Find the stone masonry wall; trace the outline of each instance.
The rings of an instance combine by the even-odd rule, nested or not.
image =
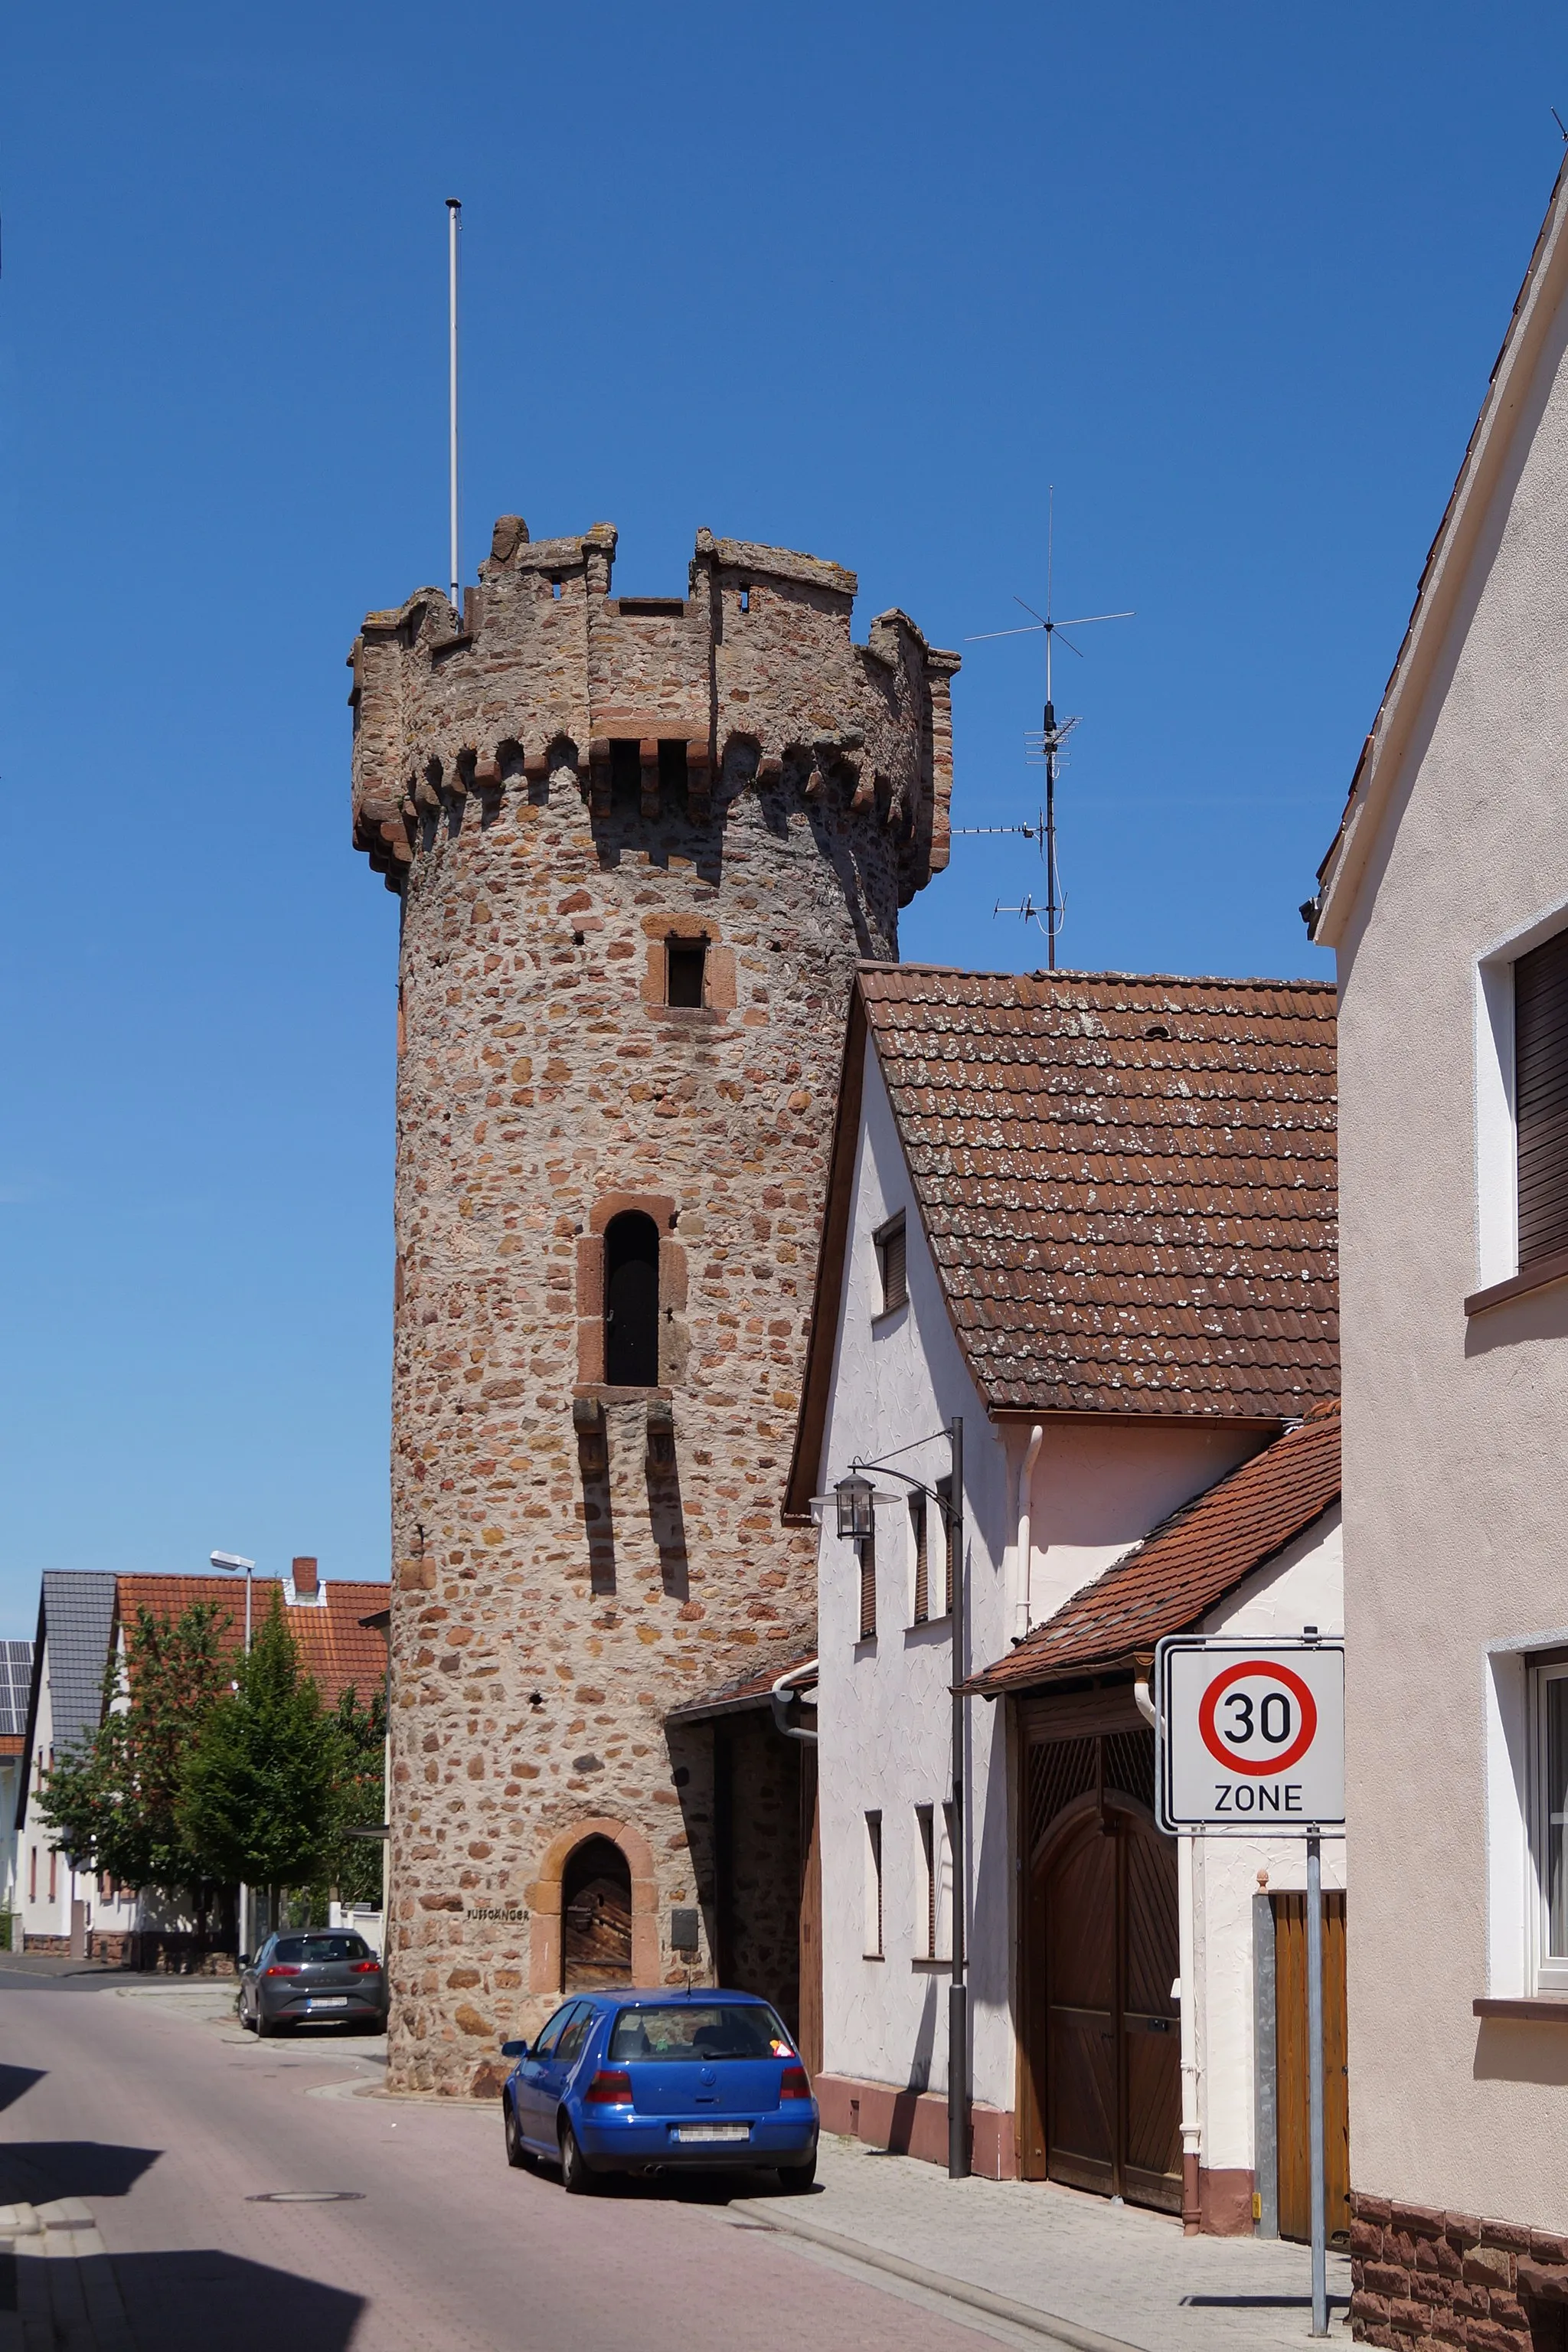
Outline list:
[[[1470,2352],[1557,2352],[1568,2340],[1568,2240],[1525,2226],[1413,2206],[1352,2192],[1351,2325],[1356,2340],[1405,2352],[1436,2352],[1436,2347],[1470,2347]]]
[[[848,984],[858,955],[896,956],[898,909],[946,859],[952,656],[934,653],[903,614],[882,615],[861,647],[849,636],[854,576],[810,558],[700,536],[686,598],[612,598],[613,530],[534,547],[516,518],[503,518],[462,623],[437,590],[368,620],[353,651],[355,839],[402,897],[393,1402],[392,2081],[478,2095],[495,2086],[499,2039],[534,2029],[560,1997],[560,1870],[587,1824],[620,1842],[632,1871],[634,1975],[685,1982],[670,1937],[672,1906],[701,1906],[698,1982],[710,1968],[714,1932],[712,1736],[663,1727],[669,1708],[813,1645],[815,1547],[778,1519],[798,1391]],[[659,1229],[659,1382],[649,1390],[605,1387],[602,1310],[605,1226],[624,1207],[644,1208]],[[666,942],[706,941],[704,1003],[666,1003]]]

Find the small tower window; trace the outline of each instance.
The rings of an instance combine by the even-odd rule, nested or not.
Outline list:
[[[551,584],[552,598],[558,601],[563,597],[563,582],[560,576],[552,576]]]
[[[881,1287],[880,1314],[889,1313],[907,1304],[905,1217],[901,1213],[879,1229],[874,1236]]]
[[[743,613],[749,613],[751,606],[751,589],[749,585],[742,585],[739,593],[739,601],[740,610]]]
[[[626,1211],[611,1220],[605,1234],[605,1349],[606,1382],[616,1387],[654,1387],[658,1381],[658,1232],[653,1219],[643,1212]]]
[[[659,790],[662,803],[686,794],[689,783],[687,745],[684,739],[659,741],[658,756]]]
[[[667,1003],[671,1007],[701,1007],[704,1002],[704,984],[706,941],[700,939],[694,940],[670,938],[666,948]]]
[[[615,739],[610,743],[612,792],[616,800],[640,802],[641,785],[640,744],[637,739]]]

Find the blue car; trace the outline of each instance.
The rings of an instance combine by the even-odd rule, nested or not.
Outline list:
[[[662,1990],[598,1991],[565,2000],[532,2042],[507,2042],[501,2051],[517,2061],[501,2091],[507,2158],[517,2168],[541,2157],[559,2162],[567,2193],[588,2193],[602,2174],[679,2168],[775,2167],[785,2189],[805,2191],[815,2179],[819,2118],[810,2083],[793,2040],[769,2003],[754,1996],[727,1991],[674,1992]]]

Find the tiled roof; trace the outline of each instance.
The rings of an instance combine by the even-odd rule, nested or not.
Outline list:
[[[42,1577],[41,1632],[47,1644],[53,1745],[58,1756],[97,1728],[101,1716],[104,1671],[110,1650],[116,1580],[110,1572],[55,1570]]]
[[[710,1695],[682,1704],[668,1711],[665,1722],[692,1722],[761,1706],[768,1703],[773,1684],[784,1675],[798,1675],[815,1664],[815,1650],[802,1647],[798,1655],[730,1682]]]
[[[1072,1596],[1052,1618],[966,1688],[992,1696],[1129,1664],[1166,1634],[1188,1630],[1226,1594],[1296,1538],[1337,1500],[1340,1491],[1340,1412],[1337,1399],[1318,1403],[1303,1421],[1172,1517],[1102,1575]]]
[[[924,1223],[959,1338],[987,1409],[1290,1416],[1310,1397],[1337,1391],[1335,994],[1325,983],[1063,972],[1015,976],[879,964],[860,967],[858,984]]]
[[[314,1678],[325,1705],[334,1707],[342,1692],[352,1685],[364,1705],[384,1680],[387,1655],[384,1633],[361,1624],[361,1617],[389,1606],[390,1586],[386,1582],[328,1580],[325,1605],[285,1607],[285,1618],[297,1644],[303,1670]],[[130,1629],[142,1608],[162,1618],[177,1617],[196,1601],[215,1601],[230,1620],[221,1637],[225,1647],[237,1653],[244,1644],[245,1599],[242,1581],[229,1577],[142,1574],[119,1577],[118,1622]],[[281,1591],[279,1580],[257,1578],[252,1580],[253,1625],[258,1625]]]

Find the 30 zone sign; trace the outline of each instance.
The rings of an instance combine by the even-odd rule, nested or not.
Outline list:
[[[1269,1835],[1298,1833],[1343,1822],[1343,1644],[1304,1640],[1257,1643],[1172,1636],[1158,1645],[1155,1674],[1158,1710],[1158,1819],[1166,1832],[1197,1828]]]

